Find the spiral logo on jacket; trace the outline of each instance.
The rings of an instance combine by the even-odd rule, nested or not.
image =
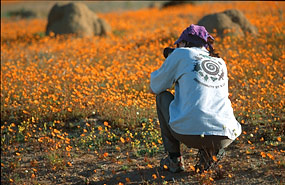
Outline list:
[[[220,67],[219,65],[218,65],[214,62],[210,60],[205,60],[201,62],[201,66],[205,73],[206,73],[210,75],[217,75],[219,73]]]
[[[197,78],[193,79],[199,83],[208,87],[211,87],[216,88],[224,86],[224,82],[221,86],[218,82],[222,82],[220,81],[224,80],[224,73],[221,61],[215,60],[211,57],[202,55],[203,56],[198,55],[200,56],[196,56],[196,63],[195,63],[193,71],[196,72],[197,72]]]

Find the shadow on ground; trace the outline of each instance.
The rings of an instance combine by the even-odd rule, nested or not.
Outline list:
[[[155,183],[153,182],[160,183],[166,181],[169,183],[174,183],[177,181],[182,182],[180,181],[189,177],[187,176],[193,176],[195,172],[191,172],[171,173],[166,171],[162,171],[159,167],[154,167],[156,168],[148,169],[143,169],[139,170],[139,169],[128,172],[123,171],[119,173],[118,173],[112,177],[107,179],[105,179],[102,181],[92,181],[92,180],[88,182],[93,185],[114,184],[118,184],[119,182],[126,183],[127,183],[127,179],[130,179],[128,183],[132,184],[136,184]]]

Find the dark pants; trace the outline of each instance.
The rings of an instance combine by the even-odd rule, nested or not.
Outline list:
[[[169,115],[169,106],[174,97],[170,92],[166,91],[165,91],[156,96],[156,100],[157,108],[157,112],[160,124],[161,132],[162,137],[165,150],[170,153],[179,153],[180,151],[180,143],[184,143],[186,146],[190,148],[203,149],[212,154],[218,150],[226,147],[234,141],[225,136],[207,135],[206,134],[203,138],[199,135],[182,135],[175,132],[170,128],[169,123],[170,116]]]

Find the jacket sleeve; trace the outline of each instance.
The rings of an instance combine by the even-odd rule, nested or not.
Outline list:
[[[164,62],[161,67],[157,70],[151,73],[150,86],[152,90],[155,94],[158,94],[170,88],[172,88],[171,87],[175,81],[175,78],[177,70],[178,64],[179,66],[180,57],[178,49],[175,49],[173,53],[170,55],[168,57]]]

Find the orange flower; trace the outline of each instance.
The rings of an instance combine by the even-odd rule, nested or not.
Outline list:
[[[125,143],[125,139],[121,137],[120,138],[121,142],[124,143]]]
[[[127,180],[125,181],[129,183],[130,181],[130,179],[128,178],[124,178]]]
[[[274,160],[274,156],[273,156],[269,153],[265,154],[271,159]]]
[[[108,157],[109,154],[106,152],[102,155],[105,157]]]
[[[60,131],[56,129],[54,129],[53,132],[57,134],[60,134]]]
[[[263,158],[267,157],[265,156],[267,155],[263,152],[260,153]]]

